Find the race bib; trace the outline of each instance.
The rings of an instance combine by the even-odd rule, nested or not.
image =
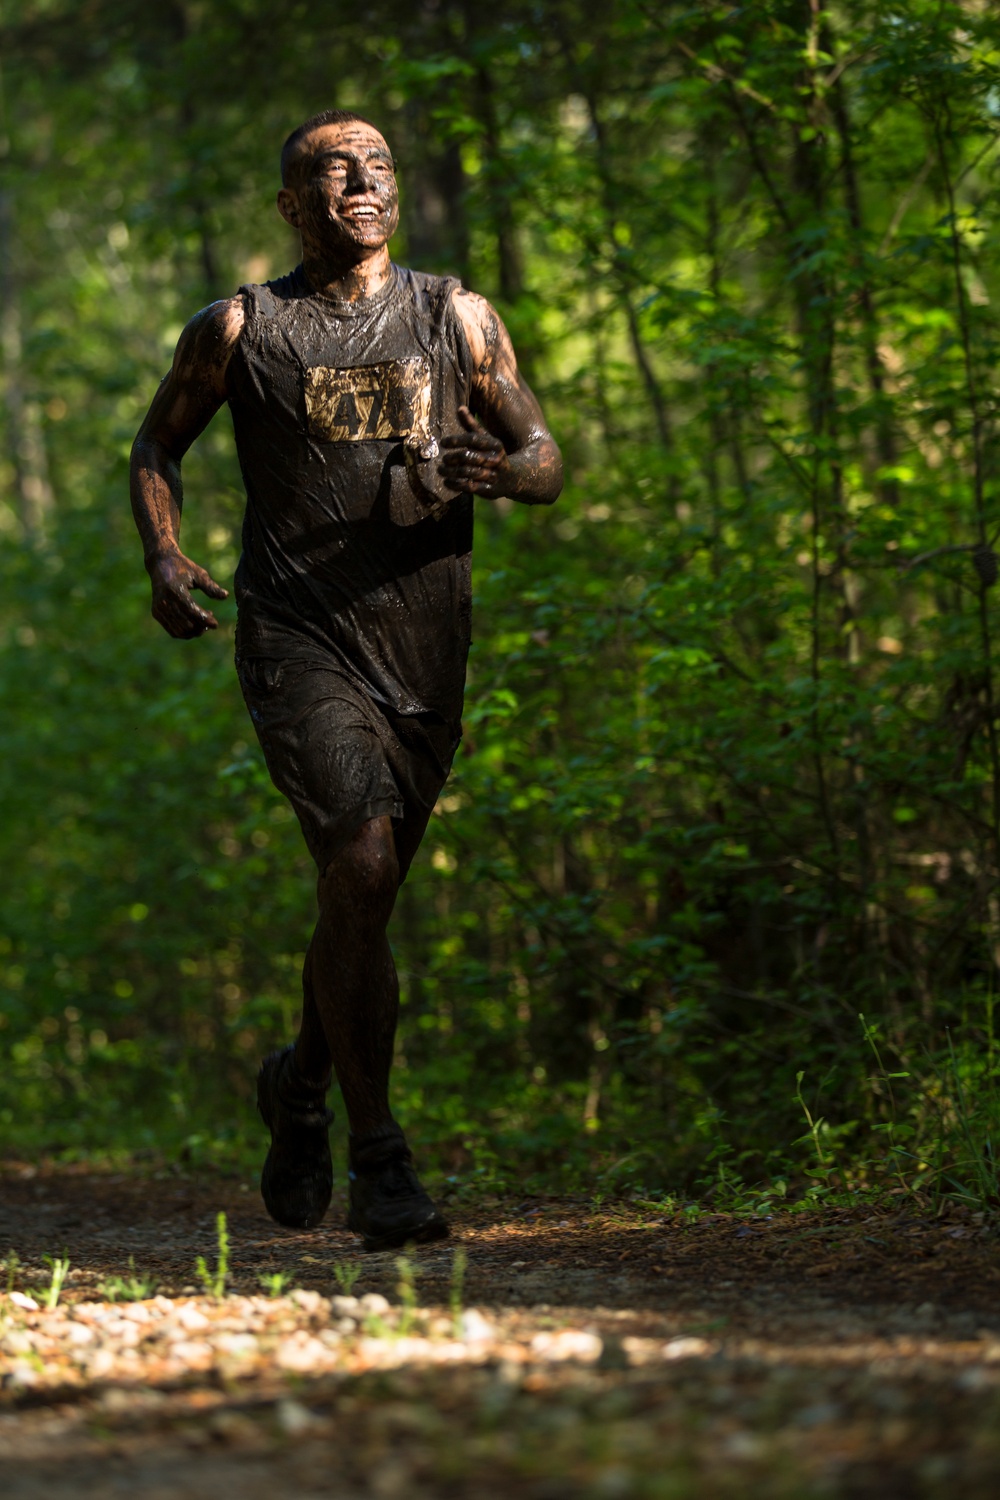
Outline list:
[[[417,356],[367,366],[348,368],[315,367],[307,370],[305,380],[305,402],[309,433],[322,441],[334,443],[406,438],[412,436],[429,439],[431,394],[429,365],[423,357]]]

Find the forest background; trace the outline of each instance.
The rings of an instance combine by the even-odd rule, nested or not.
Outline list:
[[[1000,750],[997,735],[997,262],[1000,47],[987,0],[761,0],[753,5],[432,0],[270,5],[263,0],[5,0],[0,133],[0,573],[0,1119],[6,1152],[246,1161],[260,1154],[251,1090],[258,1057],[293,1033],[314,877],[293,816],[270,785],[232,674],[233,601],[215,635],[173,643],[155,626],[127,499],[128,447],[184,322],[202,304],[292,267],[297,250],[273,207],[280,141],[317,108],[354,107],[383,127],[399,160],[403,216],[394,259],[461,278],[499,308],[567,459],[566,493],[551,511],[478,502],[473,646],[462,752],[393,919],[403,1003],[395,1098],[424,1163],[456,1182],[764,1204],[870,1191],[997,1200],[998,1059],[993,1012],[1000,945]],[[228,583],[238,556],[242,489],[224,412],[186,459],[185,550]]]

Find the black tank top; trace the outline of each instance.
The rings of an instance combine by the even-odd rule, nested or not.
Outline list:
[[[410,485],[404,460],[404,439],[412,435],[429,440],[458,429],[457,407],[469,401],[473,361],[451,298],[458,281],[395,267],[384,289],[354,304],[335,301],[310,291],[301,267],[279,281],[241,288],[246,322],[229,367],[230,405],[247,498],[242,555],[236,577],[239,657],[332,659],[376,701],[404,714],[431,713],[459,730],[470,632],[473,498],[464,495],[431,508]]]

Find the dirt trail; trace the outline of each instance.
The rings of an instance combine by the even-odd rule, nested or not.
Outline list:
[[[664,1497],[710,1496],[984,1497],[1000,1492],[1000,1248],[996,1231],[972,1216],[929,1219],[863,1210],[759,1219],[707,1214],[690,1223],[631,1206],[597,1209],[581,1201],[534,1199],[451,1206],[454,1240],[413,1253],[413,1308],[403,1310],[395,1255],[363,1256],[335,1201],[327,1226],[308,1233],[284,1232],[268,1220],[253,1189],[233,1182],[163,1176],[147,1179],[12,1167],[0,1179],[0,1257],[19,1256],[14,1299],[0,1295],[0,1463],[9,1500],[76,1496],[209,1497],[432,1497]],[[216,1212],[227,1213],[231,1270],[224,1299],[205,1297],[193,1270],[198,1255],[215,1265]],[[49,1258],[66,1254],[72,1267],[56,1311],[24,1306],[51,1281]],[[101,1285],[130,1271],[158,1293],[136,1303],[102,1298]],[[450,1309],[457,1244],[467,1253],[460,1318]],[[338,1287],[334,1265],[360,1268],[348,1299]],[[265,1296],[261,1279],[286,1276],[283,1296]]]

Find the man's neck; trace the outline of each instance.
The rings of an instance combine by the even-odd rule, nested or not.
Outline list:
[[[303,248],[303,268],[307,282],[314,292],[338,301],[356,302],[372,296],[384,287],[391,275],[391,263],[387,247],[383,246],[362,260],[346,265],[324,256],[322,252]]]

